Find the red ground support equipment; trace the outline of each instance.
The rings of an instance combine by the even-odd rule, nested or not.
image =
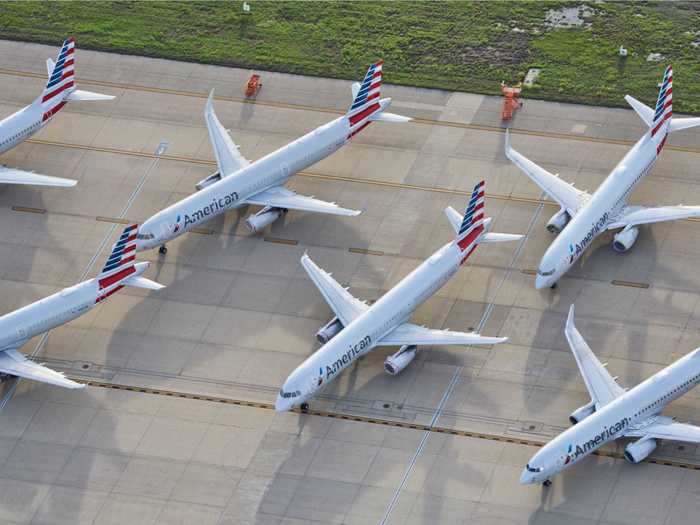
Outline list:
[[[501,84],[501,88],[504,98],[502,112],[502,120],[506,121],[512,119],[514,111],[522,106],[522,102],[518,99],[522,89],[519,84],[515,87],[508,87],[503,81]]]
[[[245,95],[247,97],[252,97],[256,95],[259,90],[262,86],[262,82],[260,80],[260,75],[256,74],[252,74],[246,86]]]

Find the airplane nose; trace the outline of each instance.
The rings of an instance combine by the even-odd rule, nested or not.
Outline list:
[[[546,278],[540,275],[537,275],[535,281],[535,287],[538,291],[548,286],[548,283],[546,282]]]
[[[521,485],[524,485],[531,484],[535,481],[532,479],[532,474],[525,469],[523,469],[519,481]]]
[[[278,412],[286,412],[292,409],[292,404],[289,400],[285,399],[280,396],[278,396],[275,403],[275,411]]]

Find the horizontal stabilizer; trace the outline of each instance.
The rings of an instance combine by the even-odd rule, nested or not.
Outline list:
[[[682,130],[698,126],[700,126],[700,118],[694,117],[696,118],[672,118],[669,127],[669,132],[673,132]]]
[[[521,240],[524,236],[520,234],[515,234],[495,233],[489,232],[481,236],[478,241],[480,244],[506,242]]]
[[[12,349],[0,352],[0,373],[2,373],[10,375],[72,389],[77,389],[84,388],[85,385],[78,383],[67,378],[63,374],[33,361],[17,350]]]
[[[628,103],[645,123],[650,128],[653,122],[654,114],[654,110],[643,103],[639,101],[630,95],[626,95],[625,99]]]
[[[72,101],[92,101],[111,100],[115,98],[114,96],[97,93],[83,90],[75,90],[68,95],[67,100]]]
[[[76,185],[77,181],[70,179],[50,176],[38,174],[31,172],[0,166],[0,184],[31,185],[53,187],[71,187]]]
[[[398,123],[404,123],[413,120],[412,118],[392,113],[384,112],[374,113],[368,120],[375,122],[379,121],[383,122]]]
[[[165,286],[159,283],[149,279],[142,276],[130,276],[123,281],[123,284],[129,286],[147,289],[152,290],[159,290],[165,287]]]

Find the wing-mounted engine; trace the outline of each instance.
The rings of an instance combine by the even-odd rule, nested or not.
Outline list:
[[[417,347],[414,345],[404,345],[399,350],[399,351],[385,359],[384,366],[385,372],[391,375],[397,375],[415,358],[417,351]]]
[[[316,335],[317,340],[322,344],[326,344],[341,331],[344,327],[341,321],[340,321],[337,316],[332,319],[325,325],[319,329]]]
[[[572,413],[569,417],[570,422],[575,425],[591,415],[595,412],[595,404],[592,400],[590,403],[579,408]]]
[[[631,228],[626,228],[614,236],[613,245],[613,249],[619,253],[623,253],[629,250],[634,244],[637,239],[639,232],[638,228],[634,227],[629,227]]]
[[[219,171],[216,172],[201,180],[195,185],[197,191],[200,191],[205,188],[221,180],[221,175]]]
[[[635,442],[629,444],[625,449],[624,456],[627,461],[634,464],[641,462],[645,459],[654,451],[657,446],[657,442],[656,439],[647,439],[643,438]]]
[[[256,214],[249,216],[246,220],[246,224],[252,233],[256,233],[262,230],[279,218],[284,211],[287,211],[280,208],[266,207]]]
[[[571,217],[567,211],[562,209],[550,218],[545,228],[551,233],[557,234],[561,232],[568,223],[570,221]]]

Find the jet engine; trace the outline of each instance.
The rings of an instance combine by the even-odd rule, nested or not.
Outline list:
[[[641,439],[628,445],[625,449],[624,456],[627,461],[634,464],[641,462],[651,454],[657,446],[657,441],[654,439]]]
[[[561,232],[568,223],[571,217],[566,210],[561,210],[551,217],[546,226],[546,229],[551,233],[557,234]]]
[[[317,339],[321,344],[325,344],[338,334],[344,327],[338,317],[335,317],[328,322],[328,323],[318,330],[316,334]]]
[[[254,233],[258,232],[276,220],[281,216],[282,212],[281,208],[273,208],[267,207],[256,214],[249,216],[246,220],[247,227]]]
[[[625,229],[614,236],[613,245],[613,249],[619,253],[623,253],[629,250],[634,244],[638,236],[639,232],[638,228],[631,227],[633,228]]]
[[[200,191],[205,188],[221,180],[221,175],[219,171],[218,171],[203,179],[195,185],[197,191]]]
[[[394,355],[386,357],[384,364],[385,372],[391,375],[397,375],[415,358],[417,351],[417,347],[414,345],[404,345]]]
[[[575,425],[591,415],[595,412],[595,404],[592,400],[590,403],[575,410],[569,417],[570,422]]]

